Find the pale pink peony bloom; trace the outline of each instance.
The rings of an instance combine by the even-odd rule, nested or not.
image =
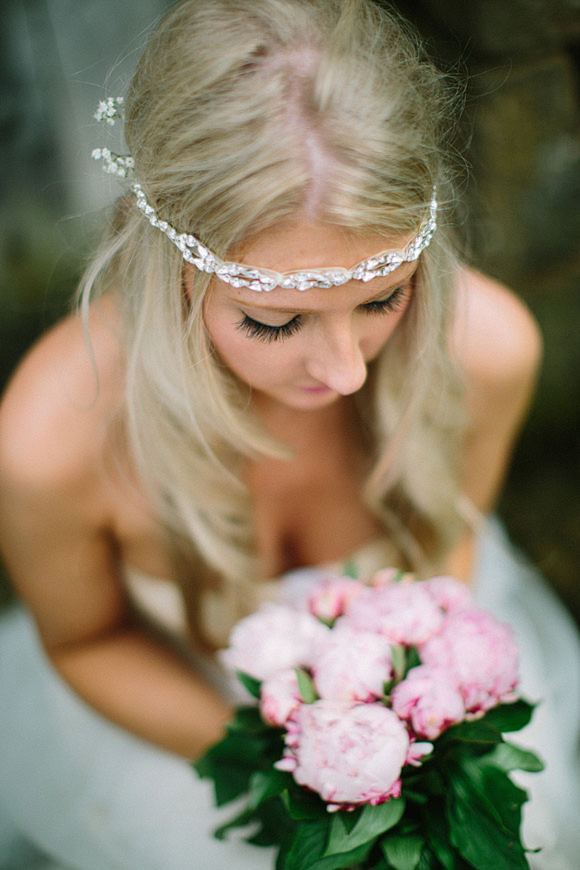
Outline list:
[[[390,644],[419,645],[441,629],[443,621],[443,614],[434,599],[424,587],[423,583],[411,582],[388,584],[363,590],[346,608],[345,617],[351,625],[359,629],[377,632],[385,636]]]
[[[365,803],[378,804],[400,793],[401,784],[400,775],[409,747],[409,739],[406,728],[394,712],[379,703],[351,705],[346,702],[319,701],[301,705],[288,723],[285,758],[275,766],[280,769],[291,770],[297,783],[318,792],[331,809],[338,806],[346,807]]]
[[[384,637],[375,633],[357,630],[339,620],[335,627],[317,647],[313,669],[314,682],[319,696],[328,700],[345,701],[371,701],[384,695],[384,684],[392,677],[392,659],[390,645]]]
[[[360,581],[347,577],[338,577],[327,579],[317,586],[309,598],[309,611],[318,618],[327,622],[334,621],[343,613],[347,604],[359,594],[363,588]]]
[[[265,722],[274,726],[283,727],[292,713],[296,710],[301,702],[301,696],[295,669],[284,669],[268,677],[262,682],[260,696],[260,712]]]
[[[510,627],[484,611],[474,609],[453,611],[448,614],[440,634],[429,639],[419,650],[423,664],[447,670],[454,675],[467,711],[472,713],[484,711],[501,703],[515,700],[514,690],[518,682],[518,651]]]
[[[313,648],[331,630],[308,612],[295,611],[285,606],[273,603],[266,603],[256,612],[238,622],[230,634],[230,647],[220,653],[221,662],[230,670],[239,670],[261,681],[279,670],[302,665],[310,666]]]
[[[464,609],[473,605],[473,601],[472,596],[467,585],[448,575],[435,576],[428,580],[424,581],[423,585],[432,596],[436,602],[443,610],[448,611],[460,609]]]
[[[423,741],[417,741],[414,739],[411,740],[407,754],[405,764],[416,767],[420,767],[425,757],[431,754],[434,748],[432,743]]]
[[[442,669],[421,665],[410,670],[404,680],[395,687],[391,695],[392,708],[401,719],[409,720],[414,733],[429,740],[434,740],[450,725],[462,721],[465,717],[465,708],[462,697],[452,674]]]

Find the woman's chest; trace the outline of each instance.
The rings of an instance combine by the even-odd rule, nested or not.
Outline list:
[[[257,551],[265,577],[276,577],[296,567],[340,561],[368,542],[384,534],[383,528],[364,505],[362,495],[367,468],[362,451],[347,438],[339,438],[335,430],[333,437],[311,440],[289,460],[263,460],[247,466],[246,479],[250,492]],[[114,506],[114,532],[121,562],[151,576],[168,578],[172,576],[174,563],[169,539],[147,496],[134,480],[116,482],[111,502]]]
[[[362,493],[365,475],[360,458],[340,449],[340,445],[326,445],[324,449],[315,451],[304,458],[287,461],[269,460],[251,467],[248,477],[254,509],[257,544],[266,576],[278,576],[293,568],[342,560],[362,545],[379,536],[383,529],[363,504]]]

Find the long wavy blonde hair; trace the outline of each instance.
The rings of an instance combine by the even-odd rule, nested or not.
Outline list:
[[[446,219],[452,199],[443,143],[455,91],[424,56],[417,38],[397,16],[371,0],[185,0],[175,5],[149,39],[127,93],[125,132],[139,181],[159,215],[181,231],[190,230],[222,258],[262,230],[301,214],[362,236],[373,233],[395,236],[415,233],[426,218],[434,185],[439,197],[439,227],[429,248],[421,254],[413,298],[398,328],[386,344],[357,398],[362,432],[368,436],[373,462],[362,496],[370,511],[382,522],[401,562],[422,573],[437,566],[457,536],[459,525],[456,457],[461,428],[461,390],[447,352],[456,265]],[[243,474],[247,458],[289,455],[266,432],[249,408],[245,390],[215,356],[204,325],[203,304],[211,277],[196,272],[191,301],[183,293],[183,260],[174,245],[143,218],[130,192],[118,204],[115,217],[80,289],[86,301],[92,290],[115,292],[121,312],[127,364],[126,423],[131,451],[167,528],[198,556],[198,584],[216,575],[235,585],[262,576],[256,554],[252,504]]]

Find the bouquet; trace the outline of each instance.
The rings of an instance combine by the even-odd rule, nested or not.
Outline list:
[[[543,767],[536,755],[504,740],[503,733],[519,730],[530,720],[533,707],[517,697],[518,653],[510,628],[474,605],[467,587],[446,575],[419,582],[395,570],[382,570],[366,585],[349,576],[325,576],[299,601],[288,604],[269,603],[236,625],[221,659],[256,700],[239,708],[224,737],[194,765],[201,776],[213,778],[218,806],[245,795],[244,809],[214,834],[222,839],[230,828],[251,825],[248,841],[278,847],[276,870],[337,870],[344,867],[389,870],[529,867],[520,836],[521,808],[528,796],[508,776],[512,770],[540,771]]]

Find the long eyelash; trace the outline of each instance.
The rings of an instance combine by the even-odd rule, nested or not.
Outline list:
[[[243,319],[236,327],[246,333],[249,337],[268,342],[283,340],[295,334],[301,327],[300,317],[297,316],[287,323],[280,326],[274,326],[262,323],[251,318],[245,314]]]
[[[378,314],[400,310],[404,302],[409,288],[406,285],[395,289],[391,295],[386,300],[379,300],[367,303],[363,307],[366,312],[373,314]]]
[[[280,326],[274,326],[262,323],[244,315],[243,319],[237,324],[237,328],[252,338],[267,342],[280,341],[290,337],[298,332],[301,327],[301,320],[299,314],[287,323]],[[380,314],[399,310],[404,302],[408,289],[407,285],[395,289],[387,299],[370,302],[362,306],[365,311],[372,314]]]

